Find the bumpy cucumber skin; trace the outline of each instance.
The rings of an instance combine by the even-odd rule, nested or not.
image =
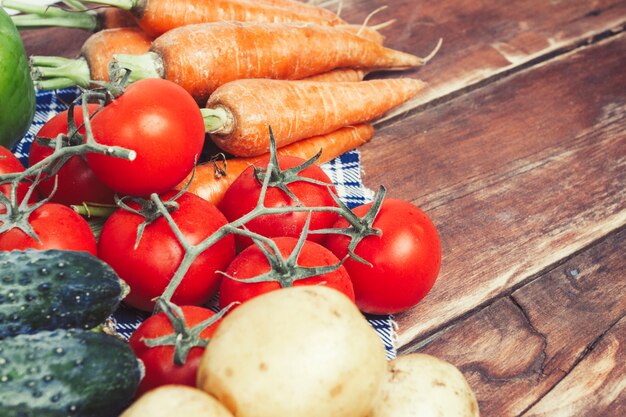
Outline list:
[[[0,416],[5,417],[103,417],[116,416],[131,403],[142,375],[141,365],[127,344],[112,336],[75,329],[66,330],[44,331],[30,335],[20,335],[0,341]]]
[[[124,295],[123,283],[111,267],[96,257],[86,252],[55,250],[40,251],[32,250],[0,252],[0,339],[19,334],[30,333],[40,330],[52,330],[60,328],[77,328],[90,329],[102,323],[118,306]]]
[[[8,14],[0,7],[0,145],[10,148],[26,133],[32,122],[34,116],[36,99],[34,86],[30,74],[27,56],[19,33]]]

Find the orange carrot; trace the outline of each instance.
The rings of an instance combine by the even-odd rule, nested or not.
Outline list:
[[[299,79],[344,67],[393,70],[417,67],[423,64],[424,60],[416,56],[384,47],[341,29],[325,26],[282,23],[264,24],[245,22],[223,22],[191,25],[175,29],[159,37],[153,43],[149,53],[142,55],[115,55],[111,70],[118,73],[124,68],[131,69],[131,80],[152,77],[166,78],[182,86],[200,103],[204,103],[215,89],[229,81],[248,78]]]
[[[137,25],[137,22],[133,14],[126,10],[113,7],[103,7],[95,10],[99,23],[99,30],[116,28],[127,27],[132,27]]]
[[[317,154],[321,148],[322,154],[315,164],[320,165],[333,159],[350,150],[354,149],[370,140],[373,136],[375,130],[369,125],[364,124],[360,125],[344,127],[334,132],[324,135],[307,138],[278,149],[278,155],[296,156],[305,159],[309,159]],[[187,190],[217,205],[221,200],[226,190],[244,170],[262,158],[269,157],[269,153],[253,158],[235,158],[226,160],[224,165],[219,162],[211,162],[198,165],[193,175],[193,180],[191,175],[175,188],[182,189],[188,186]]]
[[[25,13],[11,17],[17,27],[21,29],[33,28],[60,27],[77,28],[95,32],[105,29],[124,27],[132,27],[137,25],[135,18],[129,11],[113,7],[101,7],[93,10],[89,9],[77,0],[73,0],[73,5],[79,5],[80,7],[73,10],[68,10],[55,6],[36,5],[16,0],[3,0],[3,5]]]
[[[108,72],[108,65],[115,53],[129,53],[138,54],[147,52],[151,45],[152,39],[137,27],[128,27],[103,30],[92,35],[83,43],[78,59],[70,59],[59,57],[33,56],[31,60],[32,76],[39,89],[54,89],[73,86],[89,87],[92,81],[109,81]]]
[[[350,24],[344,24],[340,25],[336,25],[335,27],[346,31],[350,33],[365,39],[369,40],[378,44],[383,45],[385,37],[379,32],[375,29],[367,26]]]
[[[295,11],[304,15],[318,16],[319,17],[328,19],[330,21],[338,20],[337,14],[329,10],[319,6],[295,0],[261,0],[256,2],[267,4],[273,7],[283,8]]]
[[[369,122],[413,97],[424,88],[425,82],[409,78],[401,78],[351,82],[325,82],[258,79],[247,79],[230,82],[217,89],[211,96],[202,112],[205,118],[205,125],[214,143],[224,151],[239,156],[255,156],[269,151],[268,125],[272,128],[278,148],[303,138],[329,133],[344,126]]]
[[[261,1],[233,0],[205,0],[201,1],[193,0],[89,0],[93,3],[115,6],[131,11],[135,16],[140,27],[151,36],[156,37],[172,29],[192,24],[231,21],[264,22],[305,22],[323,25],[332,25],[344,22],[335,15],[327,16],[318,16],[304,13],[282,7],[276,7]]]
[[[315,75],[302,79],[302,81],[334,82],[353,82],[362,81],[367,74],[367,71],[358,69],[348,68],[340,68],[338,69],[332,70],[324,73]]]
[[[102,31],[89,37],[82,46],[81,50],[81,54],[86,60],[89,66],[92,80],[98,80],[109,81],[108,74],[108,65],[115,53],[142,53],[147,51],[150,47],[153,39],[138,28],[115,28]]]
[[[302,80],[312,81],[335,82],[351,82],[362,81],[369,71],[352,68],[339,68],[330,71],[304,78]],[[351,33],[382,45],[385,37],[376,30],[366,26],[346,24],[344,25],[337,25],[336,28],[345,30]]]

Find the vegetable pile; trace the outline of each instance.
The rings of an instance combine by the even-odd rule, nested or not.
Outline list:
[[[288,0],[223,0],[198,3],[124,0],[92,1],[129,10],[123,19],[106,19],[77,0],[65,0],[66,8],[39,9],[11,0],[4,4],[28,13],[13,18],[20,28],[60,23],[95,31],[76,60],[31,56],[31,74],[38,89],[53,89],[76,85],[83,89],[76,101],[41,127],[31,147],[28,167],[24,168],[7,147],[0,147],[0,389],[0,409],[8,416],[144,416],[404,416],[413,413],[399,404],[417,404],[428,412],[455,410],[456,415],[478,416],[476,399],[460,372],[451,365],[424,355],[408,355],[388,363],[382,342],[362,313],[388,315],[405,311],[420,302],[435,284],[442,257],[437,230],[426,214],[409,202],[385,198],[386,188],[381,186],[372,202],[350,210],[338,196],[332,181],[319,165],[367,142],[375,134],[370,122],[422,92],[426,84],[413,78],[363,80],[371,71],[416,68],[430,60],[387,48],[375,27],[351,25],[324,8]],[[127,343],[117,337],[108,317],[122,304],[153,314],[140,324]],[[437,378],[436,393],[416,398],[406,384],[433,385],[428,378]],[[15,127],[7,146],[23,133],[20,120],[1,121]],[[206,157],[212,145],[223,151]]]

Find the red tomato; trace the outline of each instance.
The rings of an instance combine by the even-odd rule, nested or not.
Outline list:
[[[179,384],[191,386],[195,386],[198,367],[205,347],[192,347],[183,365],[177,365],[174,361],[175,347],[169,345],[165,346],[149,347],[144,343],[144,339],[152,339],[175,334],[175,330],[170,320],[165,313],[159,313],[143,321],[129,339],[129,345],[133,350],[136,356],[142,361],[145,368],[145,375],[139,386],[137,396],[149,390],[165,384]],[[214,316],[214,312],[206,308],[194,306],[180,306],[186,325],[190,328]],[[217,328],[219,320],[202,331],[198,336],[202,339],[209,340]]]
[[[372,227],[382,230],[382,236],[367,236],[356,246],[355,253],[372,264],[372,267],[350,258],[344,264],[353,282],[357,306],[364,312],[375,314],[389,314],[401,312],[417,304],[432,288],[439,272],[441,260],[441,251],[439,238],[434,225],[425,213],[406,201],[394,199],[385,199]],[[349,238],[343,235],[328,234],[324,245],[340,257],[346,256]],[[356,208],[352,211],[361,218],[371,208],[371,203]],[[333,226],[337,228],[348,227],[348,223],[342,218]]]
[[[130,294],[124,299],[127,304],[146,311],[151,311],[154,305],[153,299],[161,295],[174,275],[184,256],[184,251],[166,219],[162,216],[145,227],[138,248],[134,248],[137,235],[137,229],[144,220],[143,216],[121,209],[111,215],[105,223],[99,237],[98,248],[99,257],[110,265],[131,288]],[[236,254],[233,235],[227,235],[197,257],[185,275],[172,300],[177,305],[200,305],[206,302],[217,289],[221,276],[215,272],[224,270]],[[213,204],[190,193],[185,193],[176,200],[179,206],[177,210],[170,212],[172,217],[187,240],[192,244],[199,243],[228,222]],[[171,191],[163,196],[164,200],[175,194]]]
[[[88,163],[101,181],[110,188],[122,194],[144,196],[153,193],[160,193],[171,189],[178,184],[191,172],[204,144],[205,133],[203,119],[198,106],[194,100],[183,88],[172,82],[161,79],[144,79],[131,84],[122,95],[115,99],[94,117],[92,121],[93,134],[97,142],[105,145],[118,146],[136,151],[137,157],[132,161],[101,154],[91,153],[87,155]]]
[[[280,289],[282,284],[277,281],[268,281],[256,283],[247,283],[224,277],[222,281],[219,293],[219,304],[222,309],[234,301],[242,303],[261,294]],[[226,271],[226,275],[239,279],[253,278],[270,271],[270,265],[266,257],[257,245],[251,245],[239,254],[231,263]],[[341,265],[338,269],[324,274],[298,280],[293,282],[293,286],[310,285],[324,285],[338,290],[354,301],[354,293],[349,275]],[[297,265],[305,267],[316,267],[334,265],[340,260],[327,249],[317,243],[306,241],[297,259]],[[298,239],[290,237],[279,237],[273,239],[277,246],[283,258],[288,258],[296,245]],[[293,278],[293,273],[287,276]]]
[[[28,221],[41,242],[34,239],[19,229],[15,228],[0,234],[0,250],[23,250],[29,248],[44,250],[53,249],[84,251],[96,255],[96,240],[87,222],[78,214],[69,207],[56,203],[45,203],[30,214]]]
[[[7,148],[0,146],[0,175],[23,172],[24,171],[24,167],[16,156]],[[20,183],[17,188],[17,195],[18,201],[22,201],[27,193],[29,184],[25,183]],[[0,192],[10,198],[11,192],[11,187],[10,183],[0,184]],[[2,203],[0,203],[0,213],[4,213],[6,209]]]
[[[220,204],[220,209],[230,222],[238,219],[252,210],[257,204],[262,186],[255,176],[254,167],[249,167],[236,179],[226,192]],[[305,212],[291,212],[291,213],[259,216],[246,224],[246,228],[267,237],[291,236],[298,238],[309,214]],[[326,186],[311,183],[303,181],[297,181],[287,185],[288,189],[299,199],[303,206],[309,207],[336,206]],[[264,203],[266,207],[294,207],[299,205],[283,191],[275,187],[268,187]],[[311,215],[310,230],[328,228],[337,220],[338,214],[330,212],[316,212]],[[330,178],[317,166],[313,165],[301,171],[298,175],[320,181],[329,184],[334,192]],[[286,156],[278,156],[280,169],[285,170],[300,165],[305,161],[301,158]],[[249,238],[236,236],[239,251],[253,243]],[[324,239],[322,234],[309,234],[307,239],[319,243]],[[269,162],[269,158],[255,163],[255,167],[266,168]]]
[[[78,204],[85,202],[108,204],[114,203],[114,192],[99,181],[83,156],[74,156],[64,163],[63,167],[57,172],[57,190],[49,200],[67,205]],[[42,139],[50,139],[55,138],[60,134],[68,134],[68,110],[56,115],[45,124],[39,131],[37,136]],[[35,139],[32,144],[29,156],[29,167],[53,154],[54,148],[38,144]],[[42,196],[50,196],[55,186],[55,178],[50,178],[40,182],[37,187]],[[75,106],[74,115],[76,125],[80,126],[84,120],[81,106]],[[96,104],[88,104],[89,113],[93,114],[100,106]],[[84,128],[79,131],[84,134]]]

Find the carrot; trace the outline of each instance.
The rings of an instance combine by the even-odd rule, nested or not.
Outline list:
[[[172,29],[192,24],[212,22],[237,21],[260,22],[305,22],[323,25],[331,25],[345,23],[334,14],[330,17],[298,13],[300,12],[280,7],[274,7],[262,1],[232,0],[205,0],[201,1],[193,0],[89,0],[93,3],[115,6],[132,12],[136,18],[139,26],[154,38]]]
[[[380,45],[383,45],[385,37],[379,32],[375,29],[367,26],[351,24],[343,24],[334,26],[338,29],[344,30],[352,34],[376,43]]]
[[[152,39],[137,27],[123,29],[119,28],[104,30],[102,34],[97,33],[88,38],[81,50],[81,56],[78,61],[59,58],[34,56],[31,62],[33,69],[33,76],[38,82],[38,89],[54,89],[77,85],[87,87],[90,81],[109,81],[108,66],[114,54],[120,53],[135,54],[146,53],[150,47]],[[343,69],[335,73],[319,75],[319,80],[352,81],[362,80],[367,72],[350,69]],[[376,30],[367,28],[359,36],[381,43],[383,38]],[[335,26],[339,29],[356,34],[362,30],[361,26],[346,24]],[[108,10],[118,10],[109,6]]]
[[[55,89],[77,85],[83,87],[88,87],[93,80],[104,81],[109,81],[108,72],[108,65],[115,53],[145,53],[150,48],[152,39],[137,27],[104,29],[91,35],[84,43],[77,59],[70,59],[59,57],[31,56],[31,74],[39,89]]]
[[[337,14],[329,10],[319,6],[295,0],[260,0],[259,3],[263,3],[274,7],[283,8],[295,11],[304,15],[319,16],[317,17],[325,18],[331,21],[338,19]]]
[[[361,125],[345,127],[329,134],[307,138],[278,149],[278,155],[296,156],[305,159],[310,159],[322,149],[322,154],[315,164],[320,165],[333,159],[350,150],[354,149],[370,140],[374,134],[374,129],[370,125],[362,124]],[[221,200],[226,190],[244,170],[259,160],[270,155],[266,154],[257,157],[249,158],[235,158],[226,160],[224,165],[220,167],[219,162],[211,162],[198,165],[194,173],[175,188],[182,189],[188,186],[187,190],[217,205]]]
[[[351,82],[325,82],[258,79],[237,80],[223,85],[213,93],[202,111],[205,118],[205,125],[214,143],[224,151],[239,156],[255,156],[269,151],[268,124],[272,129],[278,148],[304,138],[329,133],[344,126],[369,122],[411,98],[424,88],[425,82],[409,78],[401,78]]]
[[[116,28],[137,26],[137,22],[134,16],[129,11],[113,7],[102,7],[95,10],[99,24],[99,30]]]
[[[303,80],[312,81],[335,82],[349,82],[362,81],[369,71],[352,68],[339,68],[330,71],[304,78]],[[379,33],[376,29],[361,25],[356,25],[346,24],[334,26],[338,29],[345,30],[353,34],[382,45],[384,41],[384,36]]]
[[[35,28],[56,27],[78,28],[93,32],[111,28],[136,26],[136,21],[133,15],[128,11],[113,7],[102,7],[94,10],[90,10],[79,1],[75,0],[72,4],[77,6],[74,10],[66,10],[56,6],[35,5],[14,0],[3,0],[3,5],[25,13],[27,13],[11,17],[15,24],[19,29]]]
[[[302,79],[302,81],[334,82],[353,82],[362,81],[367,74],[367,71],[358,69],[348,68],[339,68],[327,72],[315,75]]]
[[[143,56],[116,54],[111,67],[115,79],[124,67],[131,70],[131,81],[143,78],[156,77],[166,78],[182,86],[200,103],[204,103],[215,89],[229,81],[248,78],[300,79],[342,67],[395,70],[418,67],[426,61],[414,55],[387,48],[335,27],[281,23],[268,24],[244,22],[222,22],[205,24],[191,25],[175,29],[155,39],[149,52]]]

